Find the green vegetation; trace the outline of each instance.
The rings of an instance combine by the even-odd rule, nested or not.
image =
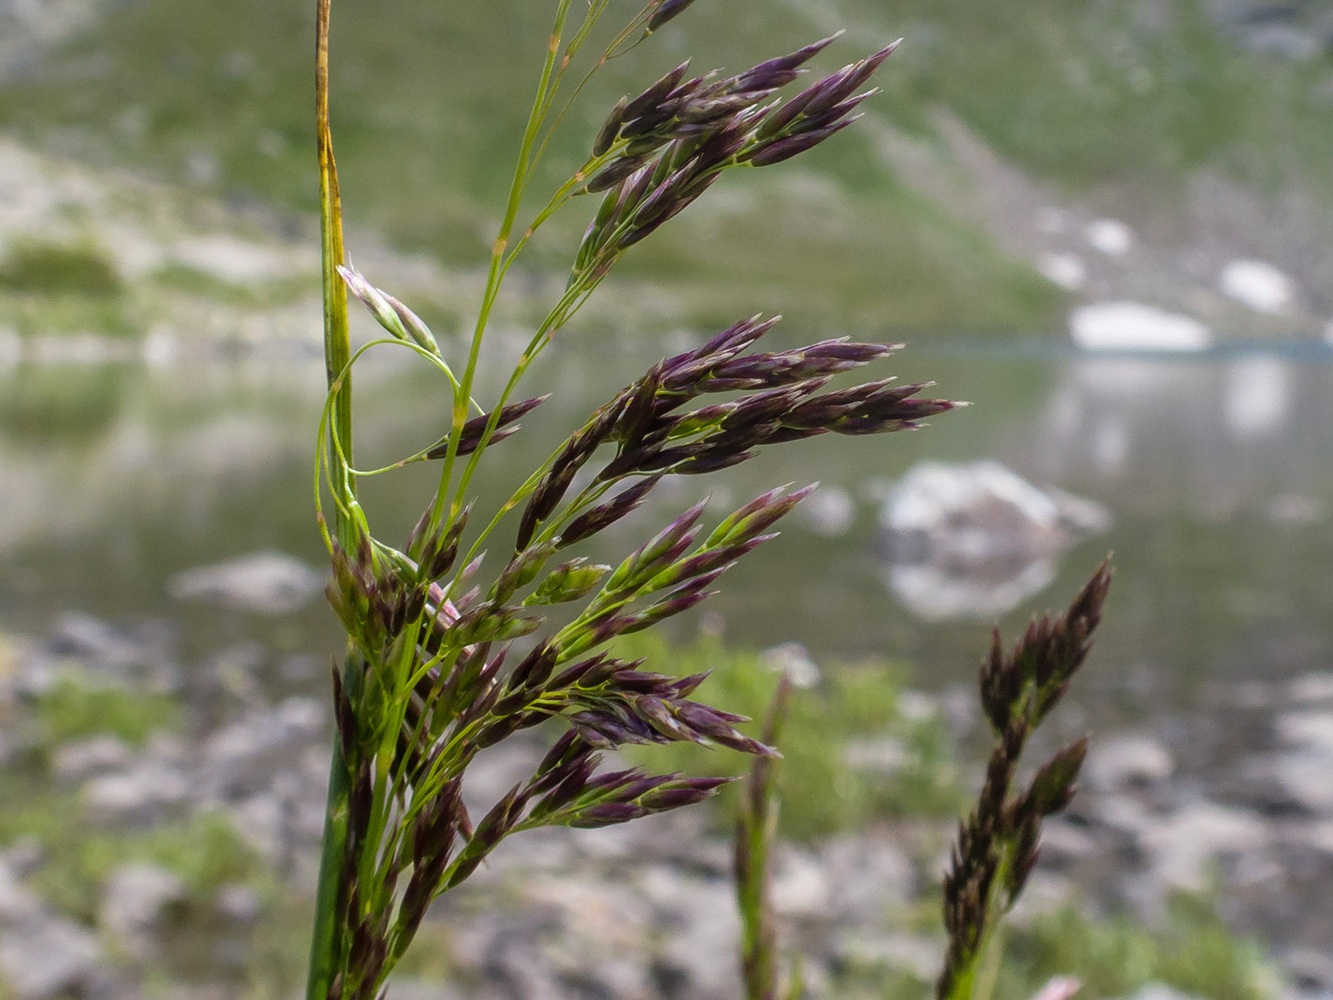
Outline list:
[[[713,215],[677,220],[622,273],[638,282],[669,277],[691,320],[705,323],[762,293],[801,324],[836,324],[849,329],[1026,329],[1050,327],[1063,298],[1026,266],[1013,261],[973,224],[906,190],[876,150],[881,138],[868,131],[808,160],[827,195],[803,211],[790,196],[760,187],[756,198],[741,194],[746,184],[728,181],[717,189],[731,204]],[[110,10],[96,33],[69,45],[38,75],[0,90],[0,125],[33,138],[76,129],[90,156],[112,152],[125,162],[233,195],[311,211],[315,192],[307,180],[313,137],[308,121],[308,78],[289,46],[309,31],[305,8],[249,0],[185,7],[167,0],[148,0]],[[476,266],[489,250],[489,217],[507,179],[491,167],[513,155],[522,129],[527,78],[493,72],[499,54],[541,53],[548,14],[541,0],[516,0],[502,16],[487,5],[445,5],[412,0],[395,5],[392,17],[375,6],[349,5],[336,14],[338,74],[333,84],[340,176],[352,221],[383,231],[402,247],[428,249],[453,266]],[[812,36],[811,19],[793,10],[769,9],[760,21],[743,5],[718,4],[694,9],[698,68],[746,65]],[[593,82],[553,145],[534,190],[550,188],[576,167],[604,109],[623,91],[654,77],[678,58],[672,25],[659,46],[621,58]],[[556,270],[567,265],[567,249],[587,220],[555,220],[532,248],[531,264]],[[904,30],[901,20],[880,14],[852,42],[871,50]],[[895,122],[906,112],[898,98],[875,109]],[[885,77],[903,75],[900,52],[886,68]],[[89,121],[108,123],[90,134]]]
[[[95,332],[102,335],[129,336],[134,330],[127,314],[123,283],[106,249],[89,244],[57,242],[35,239],[17,241],[0,260],[0,325],[9,325],[21,334],[47,334]]]
[[[112,871],[131,862],[152,863],[179,876],[193,900],[207,902],[221,885],[242,881],[266,887],[272,877],[223,815],[206,814],[170,821],[142,830],[104,828],[70,820],[82,811],[75,791],[37,787],[37,782],[7,775],[0,784],[7,806],[0,814],[0,845],[9,845],[21,838],[31,838],[41,846],[43,863],[32,879],[33,888],[52,906],[75,919],[92,922],[96,916],[103,884]]]
[[[242,284],[228,281],[185,264],[171,264],[151,274],[152,281],[163,290],[182,293],[241,308],[269,308],[287,304],[314,292],[313,280],[298,278],[278,279],[260,283]]]
[[[1091,916],[1075,904],[1038,917],[1023,926],[1010,926],[1004,933],[1004,960],[995,989],[996,1000],[1030,1000],[1051,977],[1072,975],[1080,980],[1079,1000],[1104,1000],[1131,996],[1146,985],[1158,983],[1192,996],[1221,1000],[1259,1000],[1272,995],[1272,972],[1257,943],[1232,932],[1215,913],[1211,900],[1205,896],[1182,894],[1173,899],[1159,924],[1147,927],[1124,916]],[[853,960],[839,973],[835,995],[842,1000],[920,1000],[930,986],[905,967]],[[923,912],[920,920],[907,915],[911,930],[934,929],[937,915]]]
[[[169,695],[138,692],[114,685],[96,683],[92,679],[66,674],[38,699],[37,715],[44,739],[53,745],[95,735],[114,735],[133,745],[142,745],[156,732],[172,728],[179,722],[178,706]]]
[[[84,813],[77,788],[63,785],[49,773],[41,756],[0,772],[0,849],[23,839],[40,844],[42,862],[31,884],[50,905],[77,920],[94,921],[106,878],[117,868],[132,862],[152,863],[179,876],[192,900],[208,902],[220,886],[243,881],[271,892],[273,876],[224,815],[210,812],[171,818],[144,828],[71,821]],[[152,734],[175,729],[180,720],[179,705],[168,695],[133,691],[67,673],[38,698],[33,715],[40,735],[39,749],[49,750],[65,742],[97,735],[113,735],[133,745],[143,745]]]
[[[888,663],[833,667],[816,689],[795,692],[782,743],[790,750],[779,769],[780,823],[783,834],[799,839],[867,826],[878,819],[906,816],[952,816],[958,814],[964,798],[953,757],[953,740],[938,713],[916,709],[901,695],[902,672]],[[703,638],[689,646],[669,646],[657,636],[635,634],[620,643],[616,655],[629,659],[647,656],[650,665],[679,676],[714,671],[701,690],[713,704],[757,718],[763,716],[778,677],[754,652],[730,649],[717,640]],[[731,775],[743,771],[746,761],[737,752],[675,743],[665,747],[637,748],[637,756],[659,768],[692,774]],[[735,786],[719,797],[718,824],[730,826],[735,815]]]
[[[887,92],[871,115],[934,146],[941,110],[966,124],[1010,160],[1059,185],[1111,194],[1152,181],[1166,200],[1194,170],[1209,169],[1269,191],[1302,186],[1333,205],[1333,59],[1291,62],[1244,52],[1206,19],[1202,0],[1071,4],[1048,0],[989,7],[969,0],[850,0],[837,6],[854,46],[867,47],[903,34],[907,41],[877,80]],[[948,206],[909,193],[877,149],[884,138],[869,130],[807,160],[829,195],[811,212],[773,194],[734,199],[727,217],[680,219],[625,269],[623,276],[652,280],[668,275],[698,321],[732,311],[733,298],[762,290],[800,321],[886,328],[1028,329],[1049,327],[1063,297]],[[310,32],[305,7],[248,0],[185,7],[170,0],[147,0],[110,9],[97,31],[64,47],[38,74],[0,89],[0,126],[34,138],[77,133],[86,150],[234,195],[312,211],[307,74],[290,45]],[[337,12],[339,74],[333,83],[341,181],[354,221],[381,230],[403,247],[430,249],[452,265],[475,266],[489,249],[488,204],[497,204],[506,178],[489,167],[517,149],[528,80],[522,74],[496,75],[496,59],[542,51],[548,13],[543,0],[515,0],[503,7],[404,0],[387,12],[376,5],[348,5]],[[702,4],[691,11],[697,67],[738,66],[822,29],[820,3],[755,10],[748,4]],[[591,84],[564,137],[556,136],[539,190],[574,166],[600,109],[678,56],[659,47],[622,58]],[[573,220],[533,246],[542,267],[562,266]],[[663,30],[668,49],[678,43],[674,24]]]
[[[1124,916],[1093,919],[1072,907],[1038,918],[1030,926],[1011,933],[997,995],[1003,1000],[1023,1000],[1051,976],[1075,974],[1084,984],[1079,996],[1088,1000],[1127,996],[1148,983],[1159,982],[1191,995],[1216,1000],[1259,1000],[1269,994],[1270,973],[1258,945],[1235,934],[1221,921],[1207,897],[1184,895],[1174,898],[1160,926],[1144,926]]]
[[[0,289],[11,292],[47,295],[71,295],[89,298],[107,298],[121,293],[121,281],[105,251],[97,247],[30,240],[17,243],[0,263]]]

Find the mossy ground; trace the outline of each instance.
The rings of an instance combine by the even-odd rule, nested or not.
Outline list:
[[[931,707],[917,708],[917,700],[902,697],[902,671],[889,664],[846,665],[831,670],[817,689],[795,691],[781,746],[786,754],[779,768],[778,790],[782,801],[780,824],[783,834],[798,839],[867,827],[878,820],[906,817],[946,817],[958,814],[964,798],[953,756],[953,741],[941,716]],[[622,643],[617,654],[627,658],[647,657],[648,668],[682,676],[712,670],[699,695],[706,703],[756,718],[764,717],[779,678],[755,653],[730,649],[707,637],[689,646],[669,646],[655,637],[634,637]],[[742,755],[728,750],[677,744],[643,749],[635,756],[656,770],[723,775],[743,773],[748,763]],[[729,825],[735,809],[735,785],[717,799],[719,821]],[[865,748],[870,761],[857,762],[857,748]],[[873,759],[886,757],[886,766],[877,766]]]

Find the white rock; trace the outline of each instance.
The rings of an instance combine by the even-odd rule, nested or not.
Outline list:
[[[1093,744],[1082,772],[1091,787],[1098,791],[1111,791],[1130,786],[1156,785],[1170,778],[1174,771],[1174,762],[1168,750],[1159,740],[1145,734],[1124,733],[1099,739]]]
[[[1293,711],[1278,716],[1274,723],[1275,730],[1281,740],[1289,744],[1311,748],[1328,753],[1333,758],[1333,711]]]
[[[1087,270],[1083,261],[1078,255],[1070,253],[1048,253],[1041,256],[1037,264],[1039,272],[1049,280],[1067,290],[1074,291],[1083,287],[1087,279]]]
[[[1306,674],[1292,681],[1287,687],[1287,696],[1293,701],[1307,703],[1328,702],[1333,703],[1333,671]]]
[[[215,898],[215,905],[220,913],[233,920],[247,922],[254,920],[262,912],[263,904],[259,894],[249,886],[242,884],[228,884],[219,889]]]
[[[161,810],[184,802],[190,795],[191,785],[180,772],[157,761],[147,761],[129,772],[109,774],[94,778],[85,783],[80,791],[83,805],[91,817],[99,820],[122,821],[148,818]]]
[[[835,952],[843,961],[858,965],[877,965],[908,972],[925,983],[932,981],[937,974],[944,956],[944,943],[942,939],[904,933],[892,933],[876,936],[864,930],[854,930],[837,935],[831,944]]]
[[[1296,295],[1295,283],[1288,276],[1272,265],[1262,261],[1246,259],[1237,259],[1225,265],[1219,275],[1218,284],[1221,291],[1254,311],[1271,314],[1281,314],[1292,308]]]
[[[1107,218],[1095,220],[1084,229],[1084,236],[1089,245],[1098,251],[1109,256],[1121,256],[1129,251],[1134,241],[1134,236],[1130,227],[1121,221]]]
[[[882,574],[886,586],[905,607],[918,617],[928,621],[945,621],[953,619],[990,619],[1013,610],[1029,598],[1041,592],[1055,579],[1055,564],[1052,559],[1042,558],[1026,563],[1002,579],[980,578],[952,567],[943,567],[925,563],[918,564],[896,563],[889,566]]]
[[[782,916],[798,918],[814,918],[826,915],[830,905],[830,888],[827,874],[817,858],[804,852],[793,849],[779,852],[771,888],[771,898],[775,911]]]
[[[1111,515],[1096,503],[1055,490],[1041,490],[998,463],[988,462],[961,465],[927,462],[913,467],[892,490],[880,512],[891,561],[883,573],[888,587],[913,613],[930,620],[989,617],[1007,612],[1047,585],[1054,576],[1054,557],[1069,544],[1107,529]]]
[[[186,894],[184,883],[176,874],[156,866],[143,863],[131,863],[112,871],[103,889],[99,912],[99,925],[113,935],[121,945],[140,955],[146,954],[151,948],[151,930],[161,922],[169,908],[184,901]]]
[[[1042,531],[1056,530],[1060,513],[1052,498],[997,462],[980,462],[967,465],[953,465],[937,462],[922,462],[915,466],[899,481],[882,509],[880,520],[883,527],[894,532],[938,531],[956,526],[975,525],[977,536],[956,541],[958,548],[984,555],[997,543],[984,536],[1000,533],[1011,526],[1020,534],[1030,526]]]
[[[874,836],[844,834],[833,838],[823,844],[820,849],[828,875],[829,884],[839,888],[833,896],[832,905],[839,918],[861,925],[880,919],[887,909],[911,900],[917,891],[916,871],[907,854],[889,842]]]
[[[110,735],[104,734],[63,745],[56,750],[51,766],[57,775],[67,780],[84,780],[94,775],[127,767],[132,760],[133,750],[123,739]]]
[[[1157,878],[1171,886],[1197,890],[1204,888],[1209,863],[1222,856],[1240,854],[1262,848],[1269,839],[1264,821],[1247,811],[1200,801],[1185,806],[1176,813],[1163,817],[1155,816],[1141,829],[1140,842],[1152,859]]]
[[[0,863],[0,924],[12,923],[30,923],[41,915],[43,908],[40,898],[19,880],[9,863]]]
[[[1010,557],[1032,557],[1054,553],[1076,538],[1105,531],[1110,523],[1109,513],[1100,505],[1057,490],[1041,490],[999,463],[989,462],[956,465],[925,461],[913,467],[897,484],[881,509],[880,521],[897,556],[945,558],[955,562],[977,562]]]
[[[177,574],[169,580],[168,589],[172,598],[215,600],[246,610],[275,615],[284,614],[306,605],[323,588],[324,576],[301,561],[280,552],[260,552],[225,562],[196,568]]]
[[[1213,334],[1205,325],[1194,318],[1129,301],[1106,301],[1081,307],[1071,312],[1070,323],[1071,337],[1082,349],[1098,351],[1146,351],[1185,352],[1205,350],[1213,344]]]
[[[1201,1000],[1196,995],[1185,993],[1166,984],[1154,981],[1146,984],[1133,994],[1131,1000]]]
[[[0,977],[6,985],[6,995],[17,1000],[45,1000],[58,995],[83,993],[87,985],[96,979],[104,962],[102,949],[94,935],[69,921],[57,918],[41,918],[14,928],[0,937]]]
[[[1054,206],[1044,206],[1037,211],[1035,218],[1035,224],[1038,231],[1050,235],[1057,235],[1063,233],[1067,227],[1068,220],[1066,211]]]

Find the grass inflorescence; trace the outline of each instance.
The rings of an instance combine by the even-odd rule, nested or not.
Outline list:
[[[506,837],[543,826],[599,827],[694,804],[715,794],[730,777],[601,767],[603,754],[625,746],[704,745],[770,758],[773,747],[737,728],[749,719],[695,697],[708,672],[664,674],[643,659],[624,659],[611,644],[698,606],[734,562],[776,536],[772,528],[814,488],[779,487],[754,498],[708,528],[702,502],[686,508],[615,565],[596,565],[571,550],[632,513],[665,477],[714,474],[776,445],[830,434],[862,436],[911,429],[959,404],[922,397],[923,384],[897,385],[891,377],[834,387],[833,379],[889,357],[896,345],[829,338],[792,351],[754,350],[777,320],[756,316],[734,323],[700,346],[659,362],[592,413],[486,522],[478,520],[470,487],[489,448],[515,433],[546,397],[517,398],[521,378],[624,255],[698,200],[726,170],[774,166],[818,146],[855,121],[869,82],[896,46],[887,46],[781,99],[777,92],[803,78],[803,64],[836,41],[826,38],[733,75],[690,76],[685,62],[614,107],[590,142],[586,160],[522,229],[518,222],[548,140],[562,120],[561,90],[607,3],[596,0],[576,19],[569,0],[559,4],[466,357],[453,358],[413,310],[346,263],[329,109],[329,1],[320,0],[318,32],[318,133],[322,200],[326,363],[329,379],[317,497],[334,571],[327,593],[348,636],[349,656],[333,673],[337,724],[308,999],[373,998],[411,943],[433,899],[465,882]],[[439,372],[453,394],[450,425],[437,442],[385,470],[359,470],[352,462],[352,367],[368,349],[408,349]],[[601,194],[560,296],[537,326],[498,398],[484,406],[473,397],[488,325],[506,275],[538,229],[576,198]],[[357,480],[412,462],[440,462],[439,484],[401,549],[376,536],[357,495]],[[471,815],[461,794],[469,766],[481,751],[552,718],[566,727],[542,761],[480,817]],[[690,4],[651,0],[583,71],[588,75],[643,44]],[[351,351],[346,315],[348,292],[365,305],[387,336]],[[514,533],[497,562],[485,558],[507,524]],[[547,609],[560,606],[560,625],[547,625]]]

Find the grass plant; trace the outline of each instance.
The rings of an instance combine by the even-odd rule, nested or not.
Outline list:
[[[498,509],[479,512],[474,487],[486,456],[547,399],[519,392],[525,374],[623,258],[705,194],[726,172],[773,167],[815,148],[854,122],[895,42],[793,91],[807,63],[839,39],[832,35],[739,72],[692,75],[688,59],[616,103],[588,136],[583,162],[541,195],[542,159],[591,78],[613,61],[653,47],[656,32],[690,8],[694,0],[652,0],[608,39],[597,28],[610,0],[558,1],[469,340],[443,346],[418,314],[349,264],[330,119],[330,0],[318,0],[317,125],[321,198],[325,357],[329,389],[320,434],[314,498],[334,570],[327,594],[347,634],[347,655],[333,673],[336,730],[306,1000],[374,1000],[407,952],[433,900],[463,884],[507,837],[545,826],[604,827],[699,803],[731,781],[731,775],[663,770],[663,747],[723,746],[755,758],[740,800],[736,869],[746,1000],[801,996],[798,966],[783,975],[769,890],[770,860],[777,831],[776,740],[789,715],[790,685],[782,682],[759,739],[739,729],[749,718],[695,698],[710,670],[687,672],[659,646],[636,658],[626,640],[704,602],[716,580],[740,558],[775,537],[774,526],[815,488],[778,486],[706,526],[707,500],[688,507],[613,565],[590,564],[579,545],[632,514],[665,478],[717,474],[772,446],[834,433],[861,436],[909,429],[958,405],[886,378],[833,386],[835,378],[890,356],[896,345],[831,339],[787,351],[757,350],[778,318],[745,317],[693,348],[658,362],[589,415]],[[1000,921],[1017,900],[1036,862],[1042,820],[1067,806],[1087,749],[1086,739],[1062,748],[1021,785],[1017,773],[1028,740],[1060,701],[1087,654],[1111,580],[1103,564],[1062,616],[1037,619],[1008,653],[997,633],[980,673],[980,698],[994,741],[978,799],[961,823],[943,889],[947,951],[935,991],[940,1000],[990,1000],[1001,974]],[[380,469],[360,469],[353,460],[353,367],[368,351],[406,349],[437,372],[452,398],[449,426],[423,431],[420,450]],[[566,278],[495,398],[477,400],[487,329],[514,264],[550,219],[591,202]],[[438,481],[407,541],[397,545],[376,534],[358,496],[359,481],[423,462],[438,462]],[[461,793],[478,753],[545,722],[557,730],[547,755],[483,814],[472,816]],[[362,303],[385,333],[353,349],[349,332],[348,294]],[[603,753],[643,747],[643,765],[604,771]],[[1067,998],[1072,984],[1054,980],[1042,995]]]
[[[517,394],[525,372],[626,254],[699,199],[728,171],[774,167],[821,144],[857,119],[872,77],[897,45],[888,45],[784,97],[808,61],[837,40],[833,35],[733,74],[691,75],[688,60],[616,103],[589,141],[585,161],[549,195],[534,195],[540,159],[588,80],[608,63],[653,43],[656,31],[686,11],[692,0],[652,0],[606,42],[594,29],[610,4],[558,2],[467,351],[445,351],[419,316],[347,263],[329,109],[330,0],[319,0],[317,36],[317,97],[328,397],[321,432],[315,496],[334,571],[328,595],[348,635],[348,655],[334,674],[337,723],[307,994],[310,1000],[376,997],[409,946],[432,900],[464,882],[505,837],[542,826],[600,827],[688,805],[713,795],[728,779],[635,769],[599,771],[602,753],[627,745],[714,744],[767,758],[776,751],[736,728],[746,718],[691,698],[708,675],[669,675],[615,655],[607,644],[695,607],[734,562],[774,536],[770,529],[814,488],[770,490],[704,529],[706,501],[690,506],[612,568],[577,555],[577,545],[631,514],[665,477],[712,474],[747,460],[762,448],[833,433],[862,436],[908,429],[958,404],[919,396],[924,385],[896,385],[891,377],[830,388],[833,378],[889,356],[895,345],[834,339],[774,353],[752,349],[778,319],[743,318],[697,347],[656,363],[591,414],[498,510],[475,519],[471,485],[488,450],[511,435],[544,398]],[[370,349],[405,348],[436,369],[452,394],[451,425],[416,453],[380,470],[353,464],[352,367]],[[595,203],[561,293],[537,326],[498,397],[484,405],[473,398],[490,319],[510,269],[542,225],[579,198]],[[550,719],[564,728],[529,780],[516,785],[479,818],[470,815],[460,795],[468,766],[481,750]],[[427,460],[440,462],[438,485],[402,548],[376,536],[357,495],[358,480]],[[348,292],[364,304],[387,334],[353,350],[348,326]],[[481,572],[487,546],[502,553],[489,574]],[[545,608],[573,606],[548,624]]]

